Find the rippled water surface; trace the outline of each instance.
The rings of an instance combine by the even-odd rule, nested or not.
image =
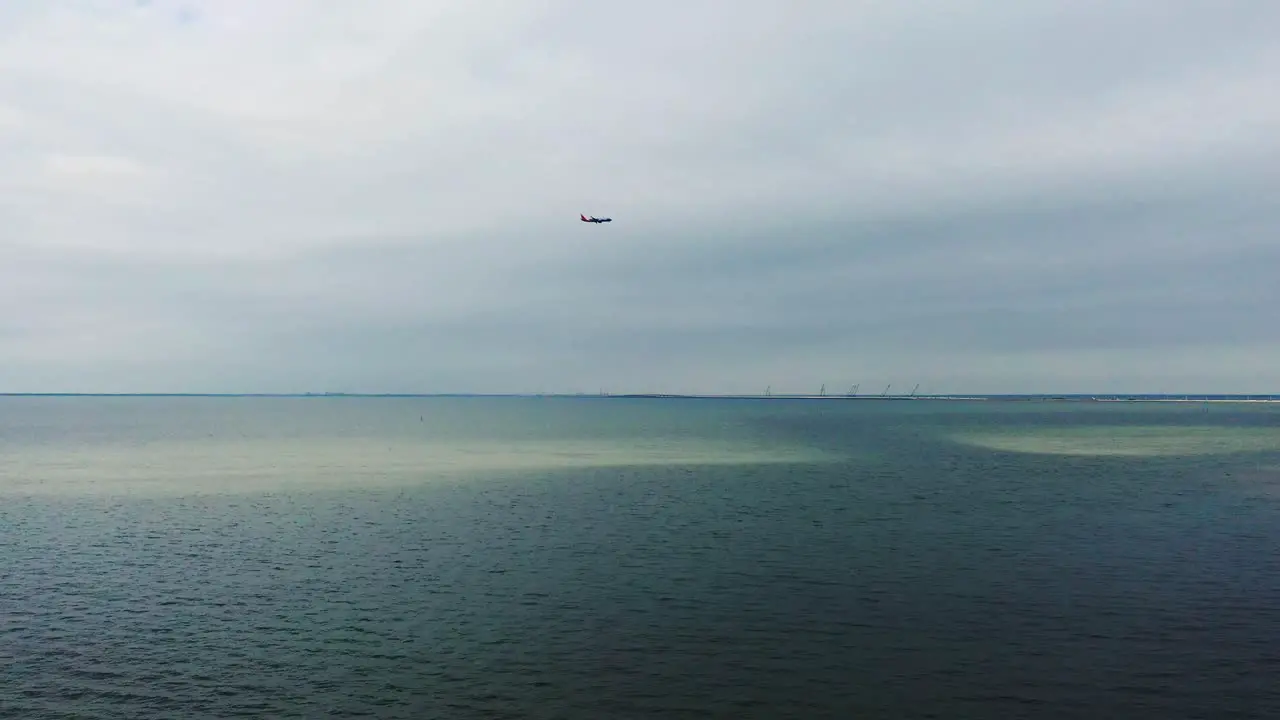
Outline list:
[[[1280,717],[1280,410],[1273,406],[813,401],[714,401],[589,399],[199,398],[0,398],[0,718],[434,717],[447,718],[1247,718]]]

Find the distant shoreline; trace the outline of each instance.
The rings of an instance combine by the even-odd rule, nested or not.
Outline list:
[[[755,395],[733,394],[592,393],[361,393],[20,393],[0,393],[0,397],[96,397],[129,398],[199,397],[220,398],[495,398],[600,399],[727,400],[797,400],[1013,402],[1135,403],[1142,402],[1188,403],[1280,403],[1280,394],[1042,394],[952,394],[922,395],[837,395],[789,394]]]

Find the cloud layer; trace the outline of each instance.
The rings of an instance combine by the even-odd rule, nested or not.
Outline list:
[[[857,2],[665,1],[632,5],[571,0],[406,1],[220,0],[216,3],[16,0],[0,10],[0,391],[746,391],[915,385],[932,392],[1275,392],[1280,386],[1280,204],[1280,5],[1263,0]],[[583,225],[579,212],[613,216],[612,225]]]

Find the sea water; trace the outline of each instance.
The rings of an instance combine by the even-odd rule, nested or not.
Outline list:
[[[582,398],[0,398],[0,718],[430,717],[451,718],[852,718],[857,717],[1280,718],[1280,411],[1271,405],[1013,403],[855,400],[713,400]]]

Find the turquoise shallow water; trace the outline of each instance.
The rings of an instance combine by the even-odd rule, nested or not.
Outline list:
[[[0,718],[423,717],[461,718],[826,717],[1256,718],[1280,715],[1280,410],[1265,406],[1005,404],[1001,403],[568,399],[174,398],[0,398]]]

